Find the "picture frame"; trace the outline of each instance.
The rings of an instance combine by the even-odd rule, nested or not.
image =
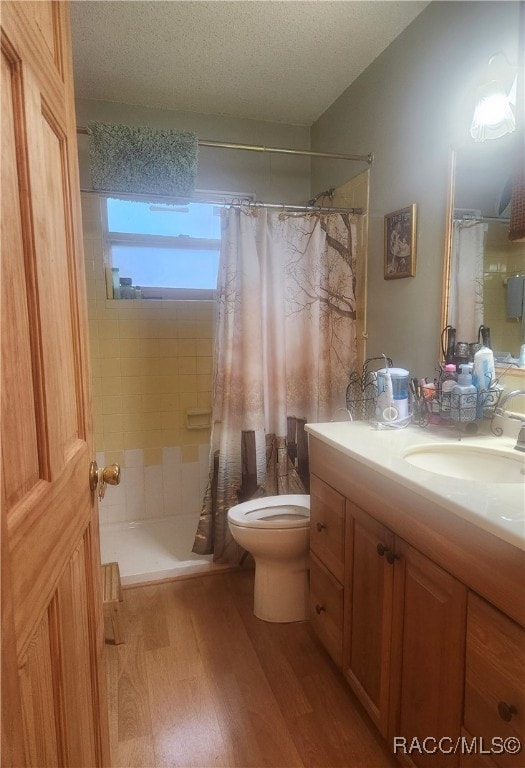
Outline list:
[[[384,215],[384,279],[396,279],[415,276],[416,256],[416,223],[417,207],[415,203]]]

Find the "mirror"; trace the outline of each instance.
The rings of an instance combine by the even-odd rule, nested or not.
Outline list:
[[[449,324],[457,329],[457,340],[475,343],[478,339],[478,328],[482,324],[490,328],[491,341],[497,362],[504,363],[518,357],[521,343],[525,343],[525,322],[520,292],[525,286],[525,280],[511,279],[521,276],[525,277],[525,242],[511,242],[508,238],[512,176],[517,157],[517,132],[496,140],[469,144],[453,152],[450,197],[446,276],[443,307],[443,325]]]

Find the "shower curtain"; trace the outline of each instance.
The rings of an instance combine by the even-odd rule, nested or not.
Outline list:
[[[449,297],[448,323],[457,329],[457,336],[458,340],[469,342],[477,341],[479,326],[483,324],[484,309],[483,305],[484,261],[484,245],[487,226],[484,222],[456,221],[453,224],[452,252]]]
[[[256,474],[249,496],[303,491],[293,447],[286,444],[291,418],[313,422],[330,420],[338,408],[345,407],[345,392],[350,372],[356,361],[356,303],[355,290],[356,218],[347,214],[289,214],[261,209],[233,207],[223,212],[221,252],[218,285],[210,477],[193,549],[197,554],[212,554],[218,563],[238,563],[243,553],[228,531],[227,509],[248,497],[243,486],[244,438],[247,433],[253,437]]]

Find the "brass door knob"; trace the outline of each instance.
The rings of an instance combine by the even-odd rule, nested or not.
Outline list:
[[[112,464],[105,467],[101,470],[99,470],[99,477],[100,481],[105,483],[109,485],[119,485],[121,476],[121,469],[119,464]]]
[[[107,466],[102,469],[98,469],[97,462],[93,460],[90,464],[89,473],[89,480],[90,490],[94,493],[98,487],[98,495],[99,501],[103,500],[105,493],[106,485],[119,485],[121,474],[120,464],[112,464]]]
[[[91,491],[93,492],[96,490],[98,483],[98,467],[97,462],[94,460],[90,462],[89,473],[89,483]]]

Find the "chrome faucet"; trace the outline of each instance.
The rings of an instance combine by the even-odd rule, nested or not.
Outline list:
[[[525,453],[525,422],[523,422],[520,429],[517,439],[516,446],[515,444],[514,449]]]
[[[513,390],[503,395],[495,411],[495,415],[512,419],[519,420],[522,422],[514,449],[525,453],[525,417],[517,414],[513,414],[505,412],[505,407],[509,401],[518,396],[525,395],[525,390]]]

